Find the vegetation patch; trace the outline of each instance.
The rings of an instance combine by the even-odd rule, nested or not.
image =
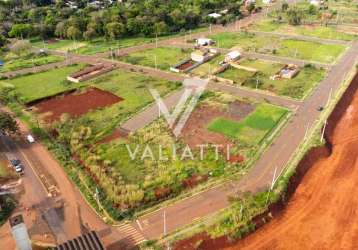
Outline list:
[[[0,73],[4,73],[12,71],[20,70],[21,69],[34,67],[52,63],[63,61],[64,59],[63,57],[52,55],[40,55],[28,54],[28,55],[20,57],[15,56],[8,58],[5,59],[5,63],[4,66],[0,67]]]
[[[124,56],[120,57],[119,60],[129,63],[134,64],[151,67],[153,68],[157,67],[159,69],[169,71],[171,66],[172,66],[185,59],[190,58],[190,54],[191,50],[189,49],[172,48],[166,47],[158,47],[160,48],[149,49],[142,51],[137,52]]]
[[[317,42],[306,41],[293,39],[282,39],[276,36],[262,35],[257,35],[246,32],[231,33],[227,32],[210,36],[216,43],[218,47],[227,48],[240,49],[246,51],[252,51],[267,54],[271,54],[286,57],[296,58],[298,59],[328,63],[334,62],[337,58],[346,48],[346,46],[337,44],[325,44]]]
[[[44,72],[19,77],[9,80],[5,82],[12,85],[20,101],[24,103],[28,103],[46,97],[55,95],[63,92],[68,90],[75,89],[81,85],[77,84],[71,83],[66,80],[67,76],[83,68],[83,65],[73,65],[71,66],[54,69]]]
[[[221,118],[214,119],[208,126],[208,129],[215,132],[221,133],[231,138],[238,139],[242,144],[247,145],[254,145],[260,143],[265,136],[274,128],[281,119],[288,111],[279,107],[268,104],[259,104],[253,112],[241,121],[239,122]]]

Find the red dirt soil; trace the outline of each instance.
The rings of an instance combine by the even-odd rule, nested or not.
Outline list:
[[[110,106],[114,104],[123,100],[123,99],[109,92],[105,91],[95,88],[89,88],[83,93],[69,93],[54,97],[43,100],[35,104],[34,105],[36,112],[41,113],[44,121],[50,123],[54,121],[59,120],[62,114],[67,113],[73,118],[78,117],[86,113],[91,110],[104,107]]]
[[[179,242],[175,245],[173,249],[203,249],[207,250],[226,249],[298,249],[358,249],[358,222],[356,218],[358,214],[358,198],[356,194],[358,190],[358,164],[356,160],[358,153],[358,74],[329,118],[325,136],[327,141],[327,145],[310,150],[298,165],[295,175],[291,178],[287,194],[289,201],[285,206],[281,202],[272,205],[269,209],[273,218],[266,224],[262,225],[262,218],[269,219],[268,213],[257,216],[254,222],[261,222],[257,226],[257,231],[236,242],[232,242],[226,237],[220,237],[212,240],[205,232]]]
[[[261,228],[255,233],[240,241],[234,246],[226,249],[358,249],[358,197],[358,164],[357,160],[358,150],[358,75],[330,118],[326,137],[333,146],[331,154],[314,162],[302,180],[284,211],[269,223]]]

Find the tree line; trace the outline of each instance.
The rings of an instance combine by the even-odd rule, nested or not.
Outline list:
[[[117,39],[123,37],[137,35],[149,36],[162,35],[170,33],[193,29],[203,24],[214,23],[218,22],[224,24],[241,16],[240,8],[243,4],[243,0],[185,0],[181,1],[171,0],[146,0],[142,1],[134,0],[107,2],[103,1],[103,6],[100,8],[89,5],[89,0],[73,0],[74,5],[69,5],[65,0],[56,0],[54,4],[49,0],[9,0],[0,2],[0,33],[3,38],[9,37],[24,38],[38,36],[44,39],[55,37],[73,39],[92,39],[98,37],[104,37],[108,39]],[[210,18],[208,14],[214,12],[219,12],[225,9],[228,12],[219,19]]]

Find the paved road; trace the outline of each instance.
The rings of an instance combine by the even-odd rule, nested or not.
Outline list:
[[[159,117],[159,109],[157,104],[153,103],[143,111],[139,113],[124,123],[121,127],[123,129],[133,132],[139,129],[143,128],[155,120]],[[169,94],[168,96],[163,99],[163,101],[168,109],[169,110],[173,109],[180,99],[183,94],[184,90],[182,89]]]

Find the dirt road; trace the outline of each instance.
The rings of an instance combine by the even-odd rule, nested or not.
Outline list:
[[[328,129],[328,139],[333,145],[331,155],[315,162],[305,176],[288,205],[284,210],[282,214],[250,236],[240,242],[236,246],[228,249],[353,249],[358,249],[358,223],[356,219],[358,214],[358,198],[356,194],[358,190],[358,163],[357,159],[358,151],[358,90],[353,97],[353,102],[338,106],[335,111],[343,113],[342,117],[333,117],[340,119],[335,127]],[[358,77],[356,77],[354,85],[358,86]],[[335,122],[332,118],[331,124]]]

